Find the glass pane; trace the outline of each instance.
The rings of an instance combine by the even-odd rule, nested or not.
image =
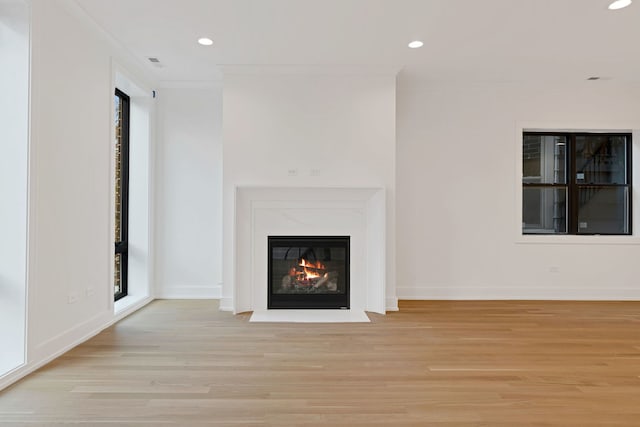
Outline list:
[[[627,156],[627,136],[594,135],[576,136],[576,183],[595,184],[627,184],[626,174]]]
[[[583,234],[628,234],[628,188],[624,187],[606,187],[586,186],[579,189],[578,233]]]
[[[523,137],[523,183],[565,184],[567,182],[566,177],[566,156],[567,142],[565,136],[542,135],[529,135],[525,134]]]
[[[567,229],[567,188],[534,187],[536,188],[527,187],[523,189],[523,233],[528,234],[534,233],[549,234],[559,234],[566,233]]]
[[[119,295],[122,291],[122,261],[121,254],[115,254],[114,282],[115,286],[114,291],[114,295]]]
[[[319,247],[313,246],[301,247],[273,247],[271,254],[271,263],[272,275],[271,280],[272,292],[276,294],[321,294],[344,293],[346,285],[345,278],[348,272],[346,247]]]
[[[122,117],[123,113],[122,104],[119,97],[115,95],[115,180],[115,242],[119,242],[122,241],[122,170],[123,163],[122,142]]]

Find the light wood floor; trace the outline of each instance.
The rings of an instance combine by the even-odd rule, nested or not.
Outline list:
[[[370,324],[250,324],[247,316],[218,312],[216,301],[156,301],[8,389],[0,393],[0,425],[137,425],[334,426],[414,426],[640,426],[640,302],[402,302],[400,312],[373,316]]]

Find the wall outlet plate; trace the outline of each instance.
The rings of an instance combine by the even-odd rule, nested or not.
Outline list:
[[[78,302],[78,296],[77,292],[70,292],[68,295],[68,303],[71,304]]]

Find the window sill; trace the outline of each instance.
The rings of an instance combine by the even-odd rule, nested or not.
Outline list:
[[[606,235],[519,235],[516,240],[516,244],[533,244],[556,245],[640,245],[640,236],[630,235],[622,235],[618,236]]]
[[[138,305],[149,298],[148,296],[142,296],[128,295],[114,302],[114,314],[117,315],[122,313]]]

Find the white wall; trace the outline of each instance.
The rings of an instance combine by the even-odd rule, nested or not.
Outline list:
[[[387,304],[395,307],[394,233],[395,179],[395,74],[363,75],[307,73],[303,74],[262,73],[259,69],[256,73],[225,73],[224,90],[223,156],[224,166],[224,252],[224,279],[222,309],[233,308],[234,194],[236,186],[287,187],[377,187],[386,189],[387,203]]]
[[[521,128],[535,127],[563,129],[640,129],[640,87],[623,85],[608,81],[576,83],[572,85],[548,84],[521,86],[515,84],[448,86],[404,81],[401,77],[398,90],[397,203],[397,262],[398,298],[495,299],[640,299],[640,264],[636,261],[640,256],[640,221],[635,221],[635,237],[556,236],[524,238],[520,235],[521,203],[519,196],[521,180]],[[636,179],[634,193],[634,211],[638,208],[640,181]],[[640,151],[637,131],[633,149]]]
[[[215,298],[220,296],[222,245],[222,147],[221,143],[222,97],[220,89],[206,88],[164,88],[159,91],[159,134],[160,142],[157,155],[157,189],[156,246],[157,250],[156,275],[156,298]]]
[[[110,101],[111,62],[108,52],[99,39],[79,25],[74,18],[53,1],[33,1],[32,61],[31,219],[30,230],[31,240],[29,322],[29,358],[36,360],[47,356],[65,344],[79,338],[109,318],[112,312],[108,297],[112,289],[109,260],[112,243],[110,225]]]
[[[27,200],[28,119],[29,77],[29,11],[26,3],[20,0],[0,0],[0,148],[1,152],[0,159],[0,344],[0,375],[24,363],[25,342],[26,280]]]
[[[112,265],[114,248],[111,208],[112,198],[111,171],[113,87],[112,61],[117,51],[104,35],[71,2],[59,0],[32,0],[31,65],[31,104],[29,178],[27,364],[9,376],[0,378],[0,388],[95,334],[119,318],[114,314]]]

